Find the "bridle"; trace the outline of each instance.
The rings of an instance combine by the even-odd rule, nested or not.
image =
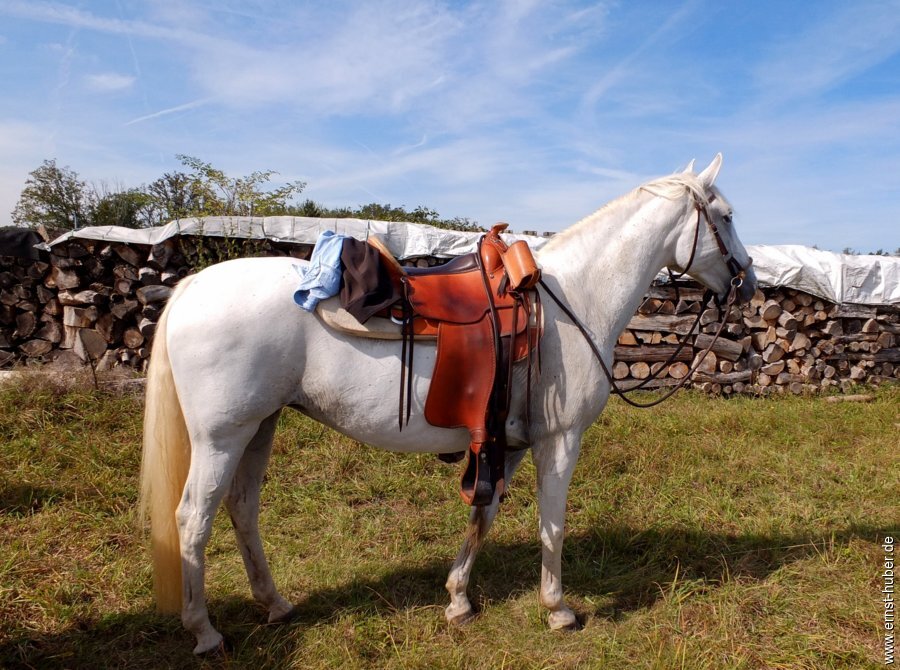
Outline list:
[[[677,274],[672,273],[671,269],[668,269],[668,274],[673,281],[681,278],[688,273],[694,261],[698,244],[701,225],[701,218],[704,218],[731,275],[731,285],[737,288],[741,286],[746,275],[746,271],[752,264],[752,258],[749,258],[747,264],[742,266],[727,247],[716,224],[710,215],[708,205],[716,200],[716,194],[711,194],[705,203],[695,200],[695,208],[697,212],[697,218],[690,257],[684,270]]]
[[[675,386],[659,398],[648,403],[639,403],[630,399],[626,394],[643,388],[652,381],[675,360],[699,324],[704,310],[699,311],[695,320],[668,360],[652,374],[635,386],[627,390],[620,389],[603,359],[597,346],[588,330],[577,316],[553,292],[541,278],[539,283],[547,293],[573,323],[577,326],[588,343],[610,385],[610,391],[632,406],[640,408],[648,408],[658,405],[673,395],[689,381],[716,343],[723,330],[732,306],[736,303],[738,292],[746,277],[746,273],[752,263],[751,257],[743,267],[736,259],[725,243],[718,228],[709,213],[708,204],[714,201],[716,196],[712,194],[704,203],[695,197],[695,206],[697,213],[697,218],[690,257],[684,269],[675,275],[670,268],[667,272],[675,287],[677,301],[678,297],[678,285],[676,281],[688,273],[694,261],[698,245],[702,219],[706,220],[708,226],[731,276],[729,292],[724,305],[710,288],[705,292],[701,304],[706,305],[713,298],[719,313],[719,323],[712,340],[695,361],[694,365]]]

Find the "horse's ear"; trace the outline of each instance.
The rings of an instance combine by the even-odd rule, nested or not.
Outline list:
[[[711,187],[715,181],[722,164],[722,155],[720,151],[706,168],[698,175],[698,178],[705,188]]]
[[[694,169],[695,161],[695,159],[691,159],[691,160],[687,165],[681,172],[685,174],[693,173]]]

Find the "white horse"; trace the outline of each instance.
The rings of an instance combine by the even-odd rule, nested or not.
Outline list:
[[[432,427],[422,415],[435,354],[434,344],[417,345],[412,417],[407,428],[398,432],[396,402],[400,379],[400,343],[360,338],[330,330],[317,316],[298,309],[291,298],[297,281],[293,258],[252,258],[217,264],[182,282],[170,300],[156,331],[147,387],[142,480],[142,509],[150,513],[156,599],[160,611],[181,612],[183,625],[197,637],[196,654],[217,649],[223,639],[210,623],[204,593],[204,555],[217,509],[223,499],[230,513],[254,598],[267,608],[270,622],[288,619],[294,607],[276,589],[264,554],[258,526],[259,495],[279,412],[288,405],[360,442],[397,452],[462,452],[469,444],[468,430]],[[586,325],[607,366],[611,363],[614,344],[661,267],[683,270],[723,297],[730,291],[732,276],[713,234],[714,227],[733,258],[746,272],[738,297],[747,301],[757,285],[747,254],[733,228],[731,207],[713,184],[722,163],[720,154],[698,175],[690,169],[643,185],[556,236],[537,255],[546,283]],[[548,610],[551,629],[575,628],[577,619],[564,600],[560,572],[567,492],[584,431],[599,417],[611,389],[584,336],[554,303],[545,298],[542,374],[531,391],[530,426],[526,427],[524,382],[516,384],[507,426],[509,444],[529,447],[536,465],[542,551],[541,602]],[[445,584],[451,599],[445,613],[449,623],[463,622],[474,615],[466,591],[474,559],[498,509],[497,496],[490,505],[472,509],[467,534]],[[505,478],[509,482],[526,449],[508,453]],[[701,226],[700,211],[705,209],[710,220]]]

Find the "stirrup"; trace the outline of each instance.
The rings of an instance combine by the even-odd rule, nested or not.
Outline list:
[[[497,445],[479,444],[474,443],[469,447],[467,464],[461,480],[460,495],[467,504],[473,506],[483,506],[491,504],[497,489],[501,496],[505,490],[504,473],[504,455]]]

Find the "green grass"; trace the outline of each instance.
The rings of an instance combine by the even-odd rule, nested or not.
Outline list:
[[[145,539],[136,528],[135,510],[141,419],[140,397],[27,381],[0,393],[0,667],[547,668],[881,668],[880,538],[900,534],[899,387],[881,388],[871,404],[830,404],[811,398],[720,400],[684,392],[655,410],[638,411],[614,401],[587,434],[569,497],[563,579],[570,604],[584,621],[584,630],[571,634],[550,632],[538,602],[539,552],[533,466],[527,457],[475,567],[470,593],[481,615],[461,630],[444,623],[444,579],[461,540],[468,511],[456,495],[459,466],[446,466],[433,457],[390,454],[354,443],[292,412],[283,416],[264,494],[261,527],[276,580],[285,595],[299,605],[299,616],[291,625],[267,626],[263,612],[253,603],[229,525],[220,514],[208,552],[208,593],[212,618],[231,646],[225,659],[194,660],[193,641],[176,619],[154,614]]]

